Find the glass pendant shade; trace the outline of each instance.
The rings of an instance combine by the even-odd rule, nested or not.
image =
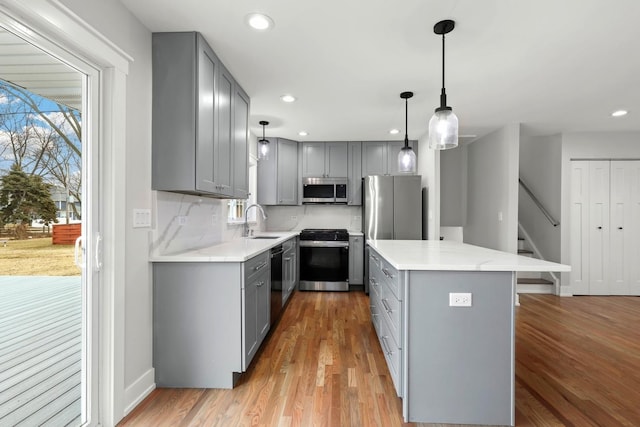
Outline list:
[[[451,109],[438,109],[429,121],[429,139],[428,144],[430,149],[440,150],[454,148],[458,146],[458,119]]]
[[[400,151],[398,155],[398,171],[401,173],[415,174],[417,165],[416,156],[414,152],[411,147],[405,146]]]
[[[265,137],[265,126],[270,123],[267,121],[260,121],[259,123],[262,127],[263,132],[262,138],[258,140],[258,160],[268,160],[269,156],[269,141]]]
[[[258,159],[261,160],[268,160],[269,156],[269,141],[265,139],[262,139],[258,141]]]

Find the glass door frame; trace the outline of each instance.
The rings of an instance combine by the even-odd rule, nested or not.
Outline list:
[[[83,124],[92,132],[85,132],[93,151],[86,156],[94,161],[99,173],[86,184],[93,190],[98,187],[99,199],[88,201],[95,211],[88,216],[98,216],[87,227],[85,248],[86,272],[90,272],[93,282],[88,300],[99,302],[91,314],[92,324],[86,331],[92,344],[89,357],[92,361],[88,385],[90,397],[86,407],[89,411],[86,425],[115,425],[124,415],[125,396],[124,373],[124,320],[125,248],[125,178],[119,169],[126,161],[126,78],[132,58],[105,38],[57,0],[0,0],[0,23],[14,34],[70,64],[87,76],[87,117],[83,117]]]

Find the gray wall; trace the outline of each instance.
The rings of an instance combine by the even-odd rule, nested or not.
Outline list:
[[[463,145],[455,149],[445,150],[440,153],[440,225],[444,227],[460,227],[466,225],[467,203],[467,146]]]
[[[560,135],[540,137],[522,137],[520,141],[520,168],[519,175],[551,215],[558,221],[560,220],[561,206],[561,163],[562,139]],[[532,241],[544,259],[555,262],[560,262],[561,230],[562,224],[555,228],[529,196],[520,186],[518,211],[520,224],[529,235]]]
[[[480,246],[513,253],[517,253],[517,231],[518,211],[517,207],[520,124],[512,124],[475,141],[468,146],[467,153],[468,174],[467,179],[467,221],[464,230],[464,242]]]

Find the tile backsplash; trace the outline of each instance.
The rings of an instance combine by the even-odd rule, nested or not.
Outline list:
[[[361,214],[362,210],[360,206],[332,205],[304,205],[300,206],[270,206],[266,208],[267,215],[266,226],[266,231],[295,231],[307,228],[342,228],[352,231],[361,231],[362,225]]]
[[[151,253],[161,255],[175,253],[187,250],[202,248],[241,237],[243,224],[227,224],[228,208],[228,201],[224,199],[218,199],[173,193],[158,191],[153,191],[154,228],[151,234]],[[260,229],[264,227],[259,218],[258,225],[252,225],[252,229]]]
[[[228,204],[227,199],[218,199],[158,191],[153,191],[153,227],[150,237],[151,254],[164,255],[210,246],[241,237],[243,224],[227,224]],[[350,231],[361,231],[361,206],[329,205],[304,205],[302,206],[264,206],[268,217],[264,222],[258,214],[258,222],[250,225],[253,230],[278,231],[297,231],[306,228],[344,228]]]

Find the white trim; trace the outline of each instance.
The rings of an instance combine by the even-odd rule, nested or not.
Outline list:
[[[124,415],[124,351],[125,223],[125,204],[118,202],[118,195],[126,194],[125,175],[115,167],[126,165],[125,147],[126,143],[126,77],[131,57],[114,45],[57,0],[0,0],[0,11],[17,21],[10,29],[28,40],[41,38],[100,70],[101,79],[99,124],[100,128],[99,149],[101,175],[100,179],[102,232],[104,244],[104,265],[100,280],[101,285],[100,306],[101,317],[100,334],[101,353],[99,387],[100,399],[98,424],[109,427],[115,425]]]
[[[125,389],[125,404],[124,415],[126,416],[152,392],[156,388],[155,379],[155,370],[151,368],[137,379],[130,386]]]
[[[58,0],[0,0],[0,10],[4,10],[15,19],[30,24],[36,24],[43,36],[55,41],[66,50],[66,46],[73,46],[73,51],[81,54],[86,62],[91,62],[102,68],[115,67],[127,74],[129,65],[133,58],[93,28]],[[33,31],[37,31],[33,28],[28,28],[20,26],[11,29],[28,36]],[[78,40],[83,41],[79,45]]]

